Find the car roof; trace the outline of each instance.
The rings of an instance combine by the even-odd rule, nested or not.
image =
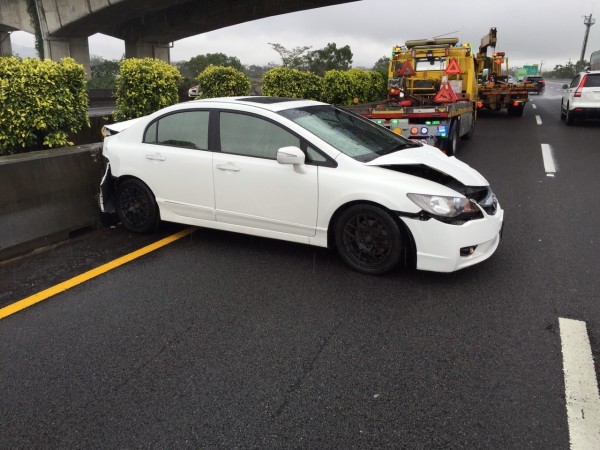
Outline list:
[[[256,107],[276,112],[294,108],[300,108],[308,106],[321,105],[327,105],[326,103],[310,100],[298,99],[281,97],[259,96],[242,96],[238,97],[226,97],[205,99],[193,100],[183,104],[193,104],[194,106],[209,105],[216,106],[216,104],[236,106],[234,105],[242,105]]]

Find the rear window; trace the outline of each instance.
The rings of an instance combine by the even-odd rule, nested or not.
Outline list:
[[[585,81],[584,87],[600,87],[600,74],[588,74]]]

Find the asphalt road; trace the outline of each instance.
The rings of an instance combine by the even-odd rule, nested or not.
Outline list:
[[[544,96],[534,97],[521,118],[508,118],[505,113],[481,113],[473,139],[461,142],[458,156],[487,176],[505,211],[505,234],[496,255],[480,265],[448,275],[400,269],[381,278],[351,272],[331,251],[283,242],[202,229],[174,243],[0,321],[0,448],[527,448],[562,449],[570,447],[558,318],[575,319],[586,322],[594,358],[600,362],[599,251],[600,123],[588,123],[568,128],[559,118],[558,90],[550,82]],[[165,224],[156,235],[135,236],[118,227],[95,231],[27,257],[0,264],[0,308],[181,229]],[[549,144],[557,172],[547,175],[540,144]]]

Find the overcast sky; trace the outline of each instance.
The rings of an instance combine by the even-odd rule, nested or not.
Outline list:
[[[461,42],[470,42],[477,49],[481,39],[492,27],[498,28],[496,51],[506,51],[510,66],[543,64],[543,69],[553,69],[556,64],[564,64],[570,60],[574,63],[580,58],[585,32],[584,17],[592,13],[593,17],[600,16],[600,0],[509,0],[485,2],[478,0],[465,0],[417,2],[403,0],[363,0],[357,2],[277,16],[234,26],[177,41],[171,51],[171,61],[187,60],[196,55],[219,52],[236,57],[244,64],[265,65],[270,62],[281,63],[279,55],[271,49],[269,42],[278,43],[289,49],[300,46],[311,45],[313,50],[322,48],[332,41],[339,47],[349,45],[354,55],[353,66],[370,68],[382,56],[390,55],[392,46],[410,39],[427,38],[443,35],[460,37]],[[124,42],[102,35],[95,35],[89,38],[90,53],[108,59],[120,59],[124,53]],[[585,58],[589,60],[590,52],[600,49],[600,20],[590,30]],[[15,32],[12,36],[12,44],[34,46],[33,36],[23,32]]]

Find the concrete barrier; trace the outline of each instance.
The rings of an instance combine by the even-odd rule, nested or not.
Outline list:
[[[74,233],[83,229],[97,227],[100,223],[100,215],[97,202],[98,186],[103,174],[102,169],[101,144],[98,143],[74,147],[34,152],[0,157],[0,260],[4,260],[68,238]]]

